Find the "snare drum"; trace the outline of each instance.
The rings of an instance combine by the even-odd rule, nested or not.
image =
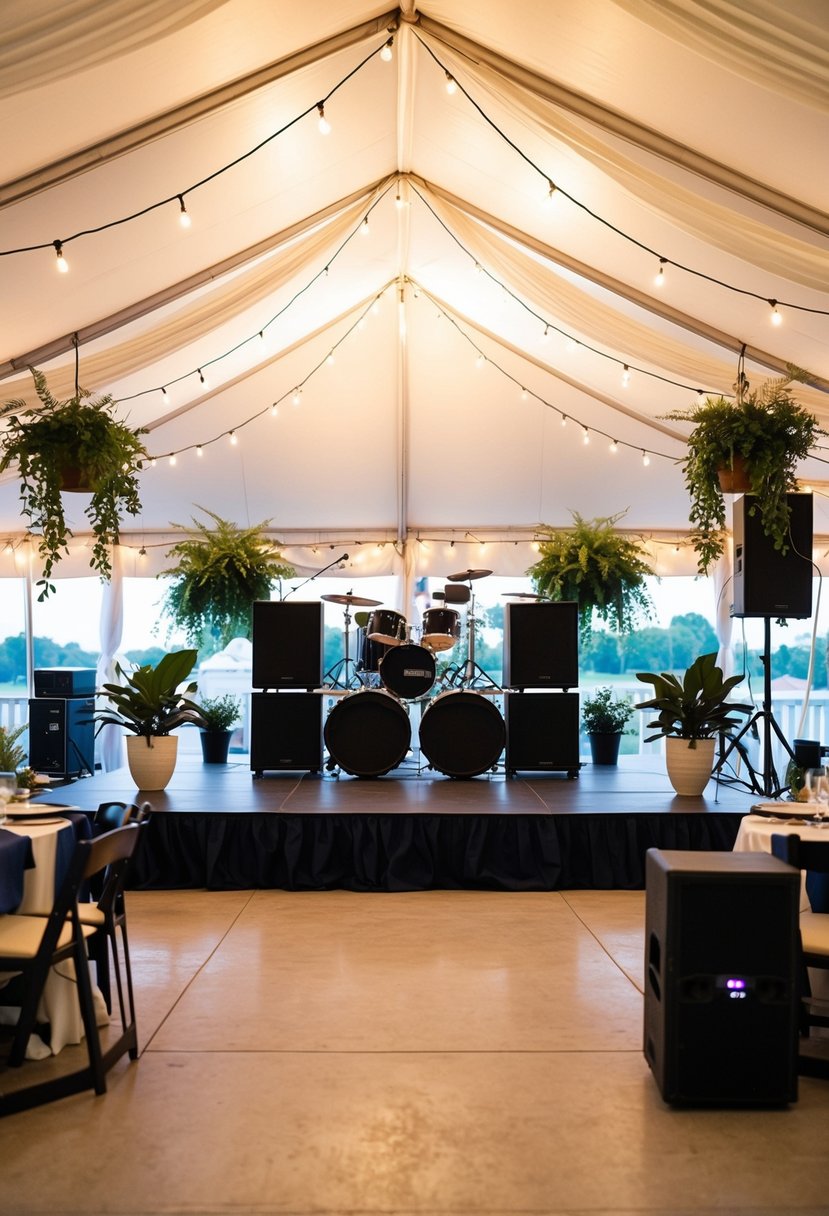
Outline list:
[[[482,774],[495,766],[505,745],[506,732],[503,718],[494,702],[478,692],[470,690],[451,690],[440,694],[423,713],[419,731],[420,746],[431,767],[451,777],[466,778]]]
[[[389,649],[380,662],[380,677],[384,686],[398,696],[407,699],[415,698],[425,695],[434,684],[436,673],[436,666],[433,654],[423,646],[406,643]]]
[[[397,766],[405,757],[411,742],[411,727],[406,709],[396,697],[382,689],[366,689],[349,693],[337,702],[330,711],[324,725],[324,739],[330,755],[344,772],[360,777],[381,776]]]
[[[375,642],[380,642],[390,646],[397,646],[406,641],[406,621],[403,615],[395,611],[383,608],[374,610],[370,617],[366,629],[368,639]]]
[[[452,649],[461,636],[460,615],[457,610],[441,607],[428,609],[423,613],[421,639],[423,645],[429,647],[434,653]]]

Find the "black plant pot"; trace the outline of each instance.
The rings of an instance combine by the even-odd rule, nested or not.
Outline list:
[[[591,749],[593,765],[617,765],[622,735],[620,731],[615,733],[589,733],[589,738]]]
[[[223,764],[227,762],[229,747],[232,734],[232,730],[216,731],[207,731],[203,730],[200,734],[201,744],[204,763],[217,764]]]

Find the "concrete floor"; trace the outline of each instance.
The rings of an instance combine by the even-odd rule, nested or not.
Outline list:
[[[493,893],[433,891],[405,894],[157,891],[128,893],[142,1053],[138,1063],[119,1062],[103,1097],[84,1094],[0,1121],[0,1210],[6,1216],[27,1213],[298,1213],[536,1214],[829,1213],[829,1082],[802,1078],[798,1103],[778,1110],[675,1110],[664,1105],[641,1052],[644,892]]]

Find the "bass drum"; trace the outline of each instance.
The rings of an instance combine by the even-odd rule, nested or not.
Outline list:
[[[436,666],[433,654],[423,646],[408,643],[389,649],[380,662],[380,677],[384,686],[399,697],[410,699],[425,695],[433,686],[436,675]]]
[[[451,777],[466,778],[482,774],[496,765],[505,745],[506,735],[504,720],[496,705],[487,697],[475,691],[450,690],[439,695],[423,713],[419,732],[420,746],[431,767]]]
[[[461,632],[459,612],[453,609],[443,608],[430,608],[423,613],[422,622],[421,643],[436,653],[452,649],[460,637]]]
[[[366,689],[347,694],[334,705],[326,718],[323,735],[330,757],[347,773],[360,777],[372,777],[384,775],[400,763],[409,749],[411,738],[411,727],[406,709],[397,698],[384,690]]]

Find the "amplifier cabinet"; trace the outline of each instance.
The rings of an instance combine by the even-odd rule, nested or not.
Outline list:
[[[251,704],[251,727],[250,766],[255,777],[261,777],[266,770],[321,771],[323,762],[322,741],[322,704],[323,694],[298,692],[253,692]]]
[[[94,775],[94,723],[92,719],[95,703],[93,698],[54,698],[38,697],[29,700],[29,766],[36,771],[55,776],[81,776],[84,772]]]

